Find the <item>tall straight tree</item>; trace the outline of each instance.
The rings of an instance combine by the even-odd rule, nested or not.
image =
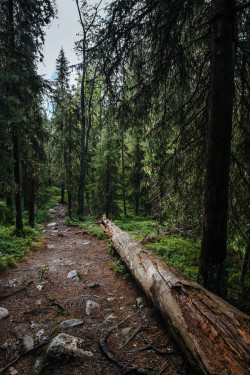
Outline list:
[[[87,7],[87,2],[83,0],[82,8],[79,3],[79,0],[75,0],[77,6],[79,17],[80,22],[82,30],[82,38],[79,44],[81,52],[82,58],[82,62],[81,66],[82,70],[80,100],[81,117],[80,156],[80,171],[79,175],[78,198],[78,204],[77,213],[79,216],[83,216],[84,204],[84,193],[86,181],[87,163],[88,147],[90,130],[91,126],[91,122],[88,122],[87,115],[86,87],[87,73],[90,58],[88,50],[89,45],[91,41],[91,37],[93,37],[92,32],[98,12],[99,6],[102,0],[101,0],[97,6],[93,7],[94,11],[90,19],[83,13],[83,9]]]
[[[202,242],[199,272],[199,281],[208,289],[223,297],[226,297],[226,264],[227,230],[228,196],[229,182],[230,156],[231,145],[234,80],[235,52],[235,13],[233,0],[212,0],[212,36],[210,91],[209,116],[208,135],[206,181],[205,185],[204,208]]]
[[[65,195],[65,176],[66,174],[64,170],[65,164],[66,143],[66,139],[65,134],[67,125],[66,122],[67,117],[66,112],[67,114],[66,102],[69,96],[69,76],[70,74],[69,69],[69,65],[68,61],[65,56],[63,48],[61,48],[58,58],[56,61],[56,69],[57,77],[55,81],[55,91],[54,95],[55,109],[55,122],[57,129],[56,136],[57,140],[58,154],[58,163],[64,165],[60,173],[61,195],[61,203],[65,203],[64,199]]]

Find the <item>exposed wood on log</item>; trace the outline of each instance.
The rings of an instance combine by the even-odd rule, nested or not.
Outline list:
[[[250,317],[236,309],[228,303],[191,280],[180,272],[167,264],[161,259],[145,248],[140,242],[136,241],[107,219],[102,221],[102,227],[111,239],[113,245],[135,278],[160,311],[167,324],[172,335],[182,349],[190,363],[207,375],[248,375],[250,371]]]

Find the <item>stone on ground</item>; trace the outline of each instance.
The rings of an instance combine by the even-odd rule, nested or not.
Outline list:
[[[60,323],[59,328],[60,329],[65,329],[65,330],[73,328],[80,326],[84,324],[84,321],[79,319],[69,319],[71,320],[66,320]]]
[[[90,300],[89,299],[86,303],[86,308],[85,310],[87,315],[89,315],[93,313],[95,313],[100,310],[100,305],[94,301]]]
[[[69,335],[64,333],[61,333],[55,337],[51,342],[47,350],[47,352],[48,356],[54,358],[58,358],[56,359],[62,358],[79,357],[84,358],[89,357],[93,357],[93,353],[89,352],[90,351],[85,351],[80,347],[84,345],[84,341],[80,338]]]
[[[26,352],[32,350],[34,346],[34,340],[32,336],[31,336],[28,335],[24,336],[22,340],[22,344],[24,352]]]
[[[53,222],[46,225],[49,227],[57,226],[58,225],[57,222]]]
[[[0,307],[0,320],[1,320],[7,317],[8,315],[9,317],[9,312],[6,308]]]

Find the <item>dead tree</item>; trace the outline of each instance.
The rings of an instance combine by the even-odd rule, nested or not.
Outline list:
[[[164,261],[148,250],[139,242],[135,240],[109,220],[103,220],[101,224],[111,239],[113,245],[135,278],[155,305],[159,309],[169,328],[170,332],[192,365],[200,369],[203,374],[238,375],[246,375],[250,373],[250,317],[243,313],[190,279],[174,268],[167,265]]]

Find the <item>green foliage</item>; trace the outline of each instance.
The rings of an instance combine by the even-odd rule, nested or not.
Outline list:
[[[93,220],[95,218],[91,218],[89,217],[84,220],[86,221],[81,221],[77,218],[72,218],[71,220],[68,216],[65,221],[67,224],[72,225],[78,226],[80,228],[84,230],[91,235],[96,237],[101,240],[107,240],[108,237],[107,236],[105,232],[101,229],[99,225],[95,224]]]
[[[1,200],[0,201],[0,224],[8,224],[7,222],[10,214],[10,210],[6,205],[5,201]]]
[[[122,215],[119,219],[115,220],[116,225],[117,225],[123,230],[127,232],[133,237],[138,240],[142,240],[145,236],[152,236],[156,234],[156,231],[158,226],[157,221],[146,218],[146,217],[130,215],[126,217]]]
[[[145,245],[148,249],[154,252],[158,255],[170,265],[174,267],[182,272],[194,280],[197,281],[199,261],[200,249],[200,243],[195,242],[191,240],[187,240],[179,236],[173,235],[170,236],[158,238],[155,242]]]
[[[14,226],[8,227],[0,226],[0,271],[13,266],[20,260],[24,258],[28,253],[32,247],[38,243],[40,236],[40,230],[36,229],[26,226],[24,228],[22,237],[16,235],[15,228]]]
[[[120,258],[113,256],[113,258],[112,262],[109,263],[109,268],[122,275],[124,279],[128,279],[130,276],[130,275],[124,262]]]

